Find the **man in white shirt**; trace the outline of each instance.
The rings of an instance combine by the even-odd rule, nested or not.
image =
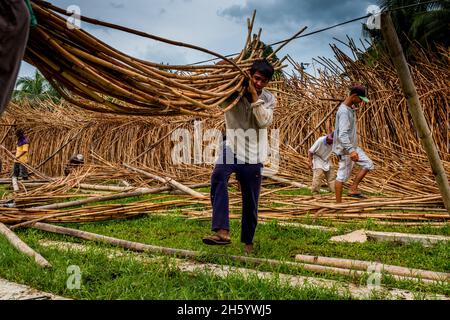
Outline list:
[[[211,201],[213,210],[212,219],[212,230],[215,234],[202,238],[204,243],[210,245],[225,245],[231,243],[230,237],[229,214],[228,181],[231,174],[235,173],[240,185],[242,196],[242,219],[241,240],[245,245],[245,251],[250,254],[253,250],[253,240],[257,225],[258,211],[258,204],[261,187],[263,164],[267,157],[268,147],[267,128],[272,122],[276,99],[270,92],[264,89],[268,84],[274,73],[274,68],[265,60],[258,60],[253,63],[250,72],[250,79],[245,94],[234,107],[225,113],[226,135],[226,140],[220,153],[211,178]],[[237,98],[232,97],[221,107],[225,107]]]
[[[333,132],[325,136],[323,136],[316,140],[316,141],[309,150],[308,155],[309,162],[309,166],[313,171],[313,178],[311,190],[313,195],[320,194],[320,189],[323,177],[325,176],[329,187],[332,192],[335,192],[335,177],[332,168],[330,164],[330,157],[332,150],[333,138],[334,134]]]
[[[343,187],[344,183],[349,180],[354,164],[358,164],[361,168],[354,180],[348,191],[348,196],[362,199],[366,198],[358,190],[359,183],[363,180],[367,173],[374,170],[374,165],[372,161],[359,146],[358,142],[356,116],[356,112],[361,104],[369,102],[369,99],[366,97],[367,91],[365,87],[360,85],[353,85],[349,95],[341,105],[337,111],[335,125],[335,135],[333,145],[333,152],[339,157],[339,166],[337,174],[335,186],[336,202],[341,204]]]

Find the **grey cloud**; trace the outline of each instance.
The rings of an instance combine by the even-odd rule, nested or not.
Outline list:
[[[289,27],[294,25],[296,26],[308,24],[321,25],[331,25],[352,18],[364,15],[371,1],[363,1],[345,0],[341,1],[329,0],[308,0],[302,1],[282,0],[266,2],[255,0],[249,0],[243,5],[233,5],[219,12],[219,15],[235,19],[239,21],[251,16],[254,9],[257,9],[257,20],[267,25]]]
[[[125,7],[126,6],[122,3],[116,3],[112,2],[111,1],[110,6],[117,9],[121,9]]]

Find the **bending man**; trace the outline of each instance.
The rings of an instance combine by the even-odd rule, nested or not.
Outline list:
[[[335,177],[330,162],[330,156],[332,151],[332,147],[334,134],[333,132],[325,136],[320,137],[311,147],[308,152],[309,166],[313,171],[313,178],[311,190],[313,195],[320,194],[320,189],[322,181],[324,175],[326,179],[331,192],[335,192]]]

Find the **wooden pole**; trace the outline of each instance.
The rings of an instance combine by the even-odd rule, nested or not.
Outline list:
[[[6,226],[2,223],[0,223],[0,232],[14,247],[21,252],[34,259],[37,264],[42,267],[51,267],[51,264],[44,258],[40,254],[36,252],[31,248],[24,242],[13,232]]]
[[[171,187],[167,186],[168,187],[152,188],[154,189],[146,188],[139,188],[132,192],[128,192],[120,193],[109,195],[78,200],[68,202],[58,203],[36,207],[33,209],[57,209],[70,207],[82,205],[94,202],[99,202],[119,199],[144,195],[155,193],[159,193],[165,191],[171,190]]]
[[[263,174],[263,176],[277,182],[292,186],[298,188],[308,188],[309,186],[295,181],[291,181],[287,179],[278,176],[267,174]]]
[[[11,181],[13,188],[14,192],[19,192],[20,190],[18,183],[18,181],[17,177],[13,176],[11,179]]]
[[[159,254],[174,255],[189,258],[193,258],[200,255],[199,252],[187,250],[169,248],[150,245],[116,238],[93,233],[80,230],[63,227],[37,222],[30,227],[44,231],[76,237],[87,240],[107,243],[134,251],[143,252],[147,252]]]
[[[80,230],[38,222],[31,226],[32,228],[48,232],[72,236],[87,240],[112,244],[129,250],[141,252],[147,252],[155,254],[160,254],[171,255],[185,258],[196,259],[201,257],[202,253],[198,251],[187,250],[150,245],[97,234]],[[349,276],[362,276],[368,274],[364,271],[318,265],[313,264],[290,262],[292,261],[282,261],[270,259],[258,258],[243,256],[229,256],[216,254],[217,257],[225,257],[231,260],[254,264],[268,264],[272,266],[280,266],[284,265],[301,268],[310,271],[318,273],[331,273]],[[433,281],[426,279],[421,279],[410,277],[406,277],[394,275],[393,278],[399,280],[420,281],[426,283],[433,283]]]
[[[389,12],[384,12],[381,16],[381,29],[392,59],[397,70],[402,88],[405,96],[408,102],[409,110],[421,142],[429,160],[434,175],[441,194],[443,199],[444,205],[450,215],[450,185],[437,149],[435,144],[421,105],[418,94],[416,89],[400,43]]]
[[[365,261],[348,259],[325,257],[321,256],[301,255],[297,255],[295,259],[302,262],[344,268],[364,270],[368,270],[369,267],[376,265],[383,271],[391,274],[410,277],[416,277],[433,280],[442,281],[448,281],[450,278],[450,274],[448,273],[437,272],[425,270],[415,269],[391,265],[381,264],[369,261]]]
[[[408,244],[416,242],[420,243],[425,246],[431,246],[436,244],[440,242],[450,242],[450,237],[446,236],[438,235],[414,234],[403,233],[393,232],[383,232],[366,230],[365,233],[368,239],[372,239],[378,241],[387,241],[403,243]]]
[[[178,189],[185,193],[190,195],[196,198],[203,199],[209,198],[207,196],[200,193],[174,180],[169,177],[165,177],[165,178],[159,176],[131,166],[125,163],[123,165],[128,169],[132,170],[141,174],[147,177],[160,181],[160,182],[168,184],[174,188]]]

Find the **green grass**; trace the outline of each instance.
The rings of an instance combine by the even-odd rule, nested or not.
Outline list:
[[[41,270],[30,261],[8,245],[5,240],[0,241],[1,260],[0,265],[0,276],[44,290],[79,299],[332,299],[338,298],[335,292],[318,288],[296,289],[283,287],[278,283],[256,279],[244,280],[238,275],[224,279],[205,274],[190,275],[178,271],[168,260],[164,263],[145,265],[139,262],[125,259],[108,260],[102,249],[111,247],[107,245],[97,244],[98,249],[83,253],[74,251],[66,252],[40,246],[38,240],[43,239],[87,243],[91,243],[70,237],[46,233],[36,230],[28,229],[17,232],[20,237],[46,257],[55,267],[51,270]],[[449,272],[450,246],[446,244],[440,244],[431,248],[425,248],[420,245],[398,245],[390,243],[370,242],[363,244],[328,243],[330,235],[324,232],[281,226],[275,222],[258,226],[255,242],[257,247],[256,257],[292,261],[295,254],[309,254],[365,260],[377,260],[384,263],[431,270]],[[350,279],[346,277],[330,274],[316,275],[305,270],[284,266],[273,267],[266,265],[257,266],[234,262],[227,258],[228,255],[242,255],[242,246],[239,242],[240,222],[232,221],[232,245],[224,247],[211,247],[203,245],[200,238],[209,233],[209,222],[190,221],[178,216],[147,216],[133,220],[67,225],[70,227],[129,240],[161,246],[194,250],[205,253],[200,261],[253,268],[263,271],[271,271],[296,275],[317,276],[329,279],[351,281],[364,285],[366,279]],[[450,294],[449,284],[428,286],[385,278],[382,285],[396,287],[426,293]],[[83,290],[70,291],[64,287],[67,278],[66,269],[70,265],[79,265],[83,273]]]
[[[1,266],[0,275],[12,281],[26,284],[38,289],[67,297],[78,299],[179,299],[185,300],[220,299],[243,299],[247,300],[274,299],[343,299],[334,290],[313,288],[294,288],[283,285],[275,280],[264,281],[254,277],[246,279],[237,274],[222,279],[208,273],[188,273],[182,272],[167,258],[158,263],[142,263],[129,258],[118,258],[111,260],[99,249],[91,249],[85,253],[72,250],[66,252],[39,246],[36,242],[40,237],[32,232],[26,236],[27,241],[38,247],[40,252],[53,264],[53,268],[49,270],[42,270],[29,260],[9,246],[4,239],[0,239],[1,256]],[[81,289],[69,290],[66,285],[68,279],[67,268],[71,265],[79,266],[82,273],[81,280]]]
[[[9,193],[7,189],[7,186],[5,185],[0,185],[0,199],[5,195]]]
[[[276,194],[285,195],[291,195],[296,196],[300,195],[304,196],[308,196],[312,195],[312,192],[309,190],[311,189],[303,188],[296,188],[298,189],[287,190],[283,190],[276,192]],[[328,194],[327,192],[326,194]]]
[[[157,263],[148,264],[127,258],[108,259],[104,249],[113,247],[103,244],[96,244],[71,237],[47,233],[32,229],[17,230],[19,237],[41,253],[54,267],[50,270],[42,270],[29,259],[18,252],[7,243],[5,239],[0,238],[0,276],[4,278],[57,294],[79,299],[267,299],[348,299],[332,290],[319,288],[293,288],[284,286],[275,280],[245,279],[239,274],[222,279],[207,273],[190,274],[179,271],[170,259],[164,259]],[[254,257],[293,261],[296,254],[306,254],[381,262],[387,264],[444,272],[450,272],[450,243],[441,243],[428,249],[418,244],[403,245],[385,242],[347,243],[333,243],[328,240],[333,234],[325,232],[281,225],[273,221],[258,226],[255,238],[256,252]],[[205,246],[200,239],[210,233],[210,221],[188,220],[175,209],[168,211],[171,215],[165,216],[149,215],[130,220],[64,225],[69,227],[128,240],[160,246],[199,251],[203,253],[199,261],[295,275],[312,276],[355,283],[365,285],[366,280],[330,274],[315,274],[302,269],[284,265],[274,267],[266,264],[256,266],[230,260],[228,255],[243,255],[243,246],[240,242],[240,221],[231,220],[232,245],[222,247]],[[334,224],[328,221],[321,224],[337,227],[340,234],[359,229],[366,229],[382,231],[414,233],[450,235],[450,224],[437,229],[426,225],[415,227],[379,225],[374,221],[368,220],[364,222],[344,224]],[[381,285],[417,291],[420,299],[424,293],[450,294],[450,284],[426,285],[384,277]],[[94,247],[87,252],[61,251],[41,246],[38,241],[43,239],[84,243]],[[82,271],[82,287],[79,291],[66,289],[67,274],[66,270],[69,265],[79,265]],[[126,203],[145,200],[151,201],[161,195],[147,195],[139,197],[118,200],[110,203]],[[298,220],[303,223],[311,223],[311,216]],[[301,189],[289,192],[304,194],[309,191]],[[178,199],[176,195],[167,199]]]

